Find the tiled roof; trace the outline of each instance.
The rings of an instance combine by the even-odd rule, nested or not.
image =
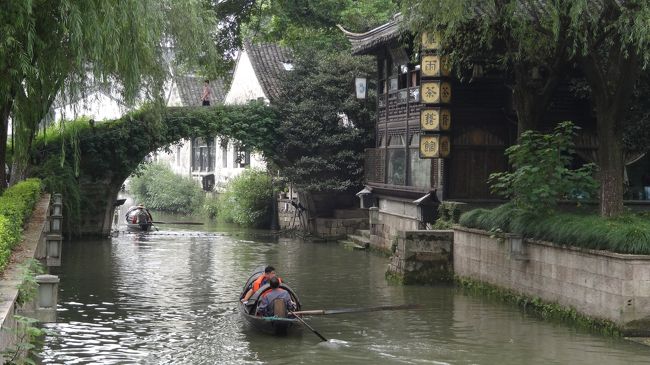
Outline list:
[[[352,54],[359,55],[372,53],[375,50],[382,45],[398,39],[402,34],[406,32],[401,23],[403,18],[400,12],[399,14],[394,15],[392,20],[387,23],[373,29],[364,33],[354,33],[346,30],[342,27],[338,26],[346,36],[352,45]]]
[[[196,76],[182,75],[173,77],[177,86],[180,98],[183,106],[201,106],[201,95],[202,95],[204,79]],[[210,86],[212,90],[212,104],[214,105],[223,103],[227,90],[223,79],[220,78],[215,80],[210,80]]]
[[[269,100],[274,100],[281,94],[281,87],[280,82],[282,74],[292,68],[293,60],[291,51],[287,48],[268,43],[252,43],[248,41],[244,43],[244,48],[248,54],[258,80]]]

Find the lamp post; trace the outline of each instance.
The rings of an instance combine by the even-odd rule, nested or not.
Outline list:
[[[277,196],[275,186],[275,180],[273,176],[271,176],[272,196],[271,200],[272,206],[272,214],[270,226],[270,229],[276,231],[280,229],[278,221]]]
[[[436,190],[435,189],[416,200],[412,202],[417,205],[417,210],[418,220],[426,227],[426,223],[434,223],[438,216],[438,208],[441,203],[437,196]]]
[[[357,193],[356,192],[356,196],[360,199],[360,208],[363,209],[368,209],[374,206],[375,206],[375,198],[373,193],[372,192],[372,188],[366,186],[366,187]]]

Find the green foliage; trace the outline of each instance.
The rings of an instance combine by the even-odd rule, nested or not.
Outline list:
[[[486,283],[473,280],[468,278],[456,277],[455,280],[457,285],[465,292],[476,294],[500,300],[507,303],[511,303],[521,308],[526,312],[530,311],[544,319],[558,320],[575,324],[581,327],[608,335],[617,337],[621,335],[620,327],[611,321],[594,318],[578,313],[575,308],[562,306],[557,303],[547,302],[537,297],[530,297],[512,290],[502,288]]]
[[[68,159],[62,160],[60,156],[56,155],[52,155],[43,162],[32,168],[31,175],[41,180],[45,191],[53,193],[58,193],[62,194],[63,208],[63,220],[66,232],[77,233],[81,223],[81,193],[78,179],[75,169],[72,165],[73,162]]]
[[[254,13],[247,25],[245,31],[246,36],[269,42],[278,42],[288,46],[299,53],[307,55],[312,51],[333,50],[344,50],[349,48],[349,43],[343,34],[335,25],[343,25],[346,29],[356,32],[366,31],[387,21],[391,16],[397,12],[397,1],[391,0],[318,0],[305,1],[287,0],[264,0],[259,2],[258,11]]]
[[[101,87],[120,90],[123,100],[130,104],[143,95],[149,100],[160,99],[170,66],[196,69],[208,75],[226,74],[232,67],[234,50],[240,44],[239,33],[240,23],[246,20],[254,4],[254,0],[197,1],[193,0],[146,0],[125,2],[114,0],[53,0],[44,2],[30,1],[7,2],[0,13],[0,33],[4,35],[0,45],[0,136],[6,136],[8,115],[12,114],[15,131],[16,148],[14,154],[19,170],[12,173],[12,179],[19,178],[26,171],[27,160],[38,123],[45,117],[57,96],[69,101],[77,101],[79,96],[90,89]],[[0,166],[4,166],[5,152],[4,138],[0,138]],[[170,50],[161,46],[173,45],[174,60],[171,66],[168,57]]]
[[[228,184],[225,191],[219,196],[218,213],[218,217],[227,222],[233,222],[246,227],[266,227],[270,222],[272,210],[273,193],[271,177],[263,171],[251,169],[247,169],[241,174],[233,178]]]
[[[18,287],[18,295],[16,301],[17,304],[21,306],[35,299],[38,293],[38,284],[36,281],[36,276],[45,273],[45,269],[40,263],[40,262],[34,259],[29,259],[20,265],[21,275],[20,283]]]
[[[547,241],[562,245],[566,245],[585,248],[631,254],[650,254],[650,219],[646,216],[629,213],[615,218],[606,218],[591,214],[565,213],[555,213],[542,216],[516,208],[513,204],[506,204],[492,210],[482,209],[473,210],[461,215],[460,222],[462,226],[490,231],[497,231],[520,234],[525,237]]]
[[[30,215],[34,207],[40,196],[41,190],[41,182],[37,179],[29,179],[7,189],[0,198],[0,272],[2,272],[8,263],[12,250],[22,240],[22,231],[25,221]]]
[[[530,212],[542,214],[550,212],[557,204],[559,199],[574,199],[583,200],[593,197],[597,188],[597,184],[592,176],[595,168],[592,163],[575,170],[570,169],[571,157],[574,153],[573,146],[573,141],[577,128],[570,122],[563,122],[558,125],[552,134],[543,134],[532,131],[527,131],[522,134],[518,144],[509,147],[506,151],[510,163],[515,170],[511,172],[493,173],[488,181],[493,192],[510,199],[517,208]]]
[[[139,203],[144,204],[147,208],[156,210],[183,213],[191,213],[199,209],[203,202],[203,193],[197,182],[191,178],[175,174],[169,167],[161,163],[154,163],[147,165],[136,175],[131,178],[129,187],[131,192]]]
[[[36,319],[22,316],[14,315],[17,324],[15,328],[11,330],[12,334],[16,339],[16,345],[3,350],[0,354],[4,361],[4,365],[36,365],[35,358],[37,358],[44,342],[44,338],[48,331],[37,327],[38,320]]]
[[[450,201],[444,201],[439,205],[438,210],[438,217],[430,229],[439,230],[444,230],[451,229],[453,225],[458,223],[461,213],[459,206],[459,203]]]
[[[356,99],[353,81],[355,77],[364,76],[371,78],[374,73],[374,63],[365,58],[349,56],[346,52],[298,59],[292,72],[288,74],[283,84],[283,96],[274,104],[282,118],[276,131],[276,148],[265,154],[297,188],[309,191],[345,191],[361,184],[363,175],[363,150],[373,145],[376,99],[371,93],[366,100]]]
[[[217,196],[207,195],[204,200],[203,207],[202,209],[204,214],[205,214],[210,218],[215,218],[218,216],[219,208],[219,200]]]

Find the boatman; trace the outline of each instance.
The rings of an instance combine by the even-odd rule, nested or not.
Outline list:
[[[241,300],[242,302],[246,302],[257,290],[268,282],[271,278],[276,277],[275,267],[269,265],[265,268],[264,272],[265,273],[261,275],[253,282],[252,287]],[[282,280],[278,277],[278,279],[281,284]]]
[[[292,300],[288,291],[281,288],[279,288],[280,282],[279,278],[273,276],[269,281],[270,289],[264,292],[261,297],[260,303],[257,309],[257,314],[263,316],[275,316],[275,301],[281,298],[284,302],[284,308],[288,311],[294,311],[296,308],[296,304]],[[286,311],[284,311],[283,316],[286,316]]]

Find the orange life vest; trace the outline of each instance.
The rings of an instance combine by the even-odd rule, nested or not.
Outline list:
[[[267,283],[269,279],[264,275],[260,275],[260,277],[259,277],[254,281],[252,289],[253,289],[253,292],[256,292],[262,286]],[[278,277],[280,284],[282,283],[282,279]]]

